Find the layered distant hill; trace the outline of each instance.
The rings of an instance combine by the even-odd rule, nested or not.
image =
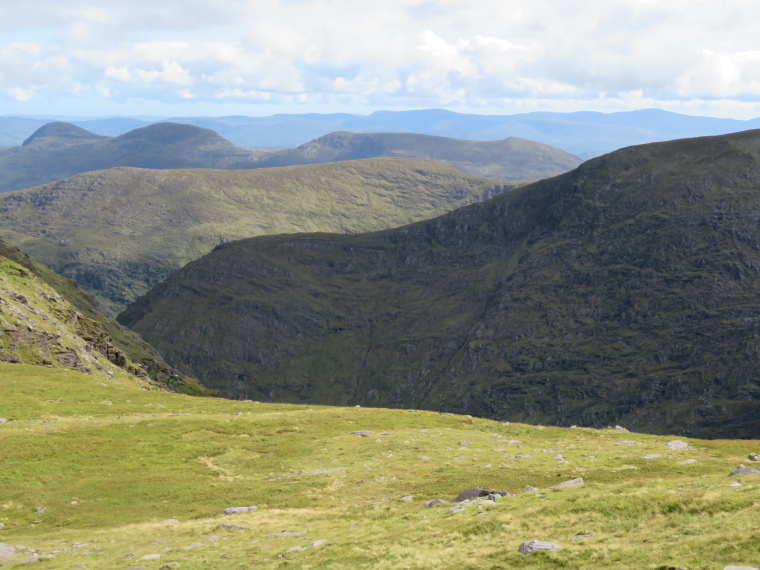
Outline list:
[[[504,115],[481,115],[460,113],[439,109],[406,111],[377,111],[369,115],[337,114],[282,114],[266,117],[231,116],[219,117],[186,117],[167,119],[132,118],[66,119],[73,124],[102,135],[114,136],[158,120],[168,120],[212,129],[236,144],[250,148],[277,147],[295,147],[334,131],[415,133],[469,140],[491,141],[512,137],[519,137],[551,145],[583,158],[588,158],[631,145],[689,137],[725,134],[760,127],[760,118],[747,121],[721,118],[692,116],[654,109],[610,113],[588,112],[557,113],[539,112]],[[0,117],[0,146],[18,145],[43,123],[61,118],[52,118],[47,120],[15,117]]]
[[[234,145],[214,131],[193,126],[174,123],[161,123],[139,128],[115,138],[100,136],[70,124],[58,122],[42,126],[20,146],[0,150],[0,192],[22,189],[65,178],[79,173],[121,166],[168,169],[185,168],[247,168],[262,153]]]
[[[760,344],[760,130],[628,148],[587,162],[572,172],[526,186],[432,220],[372,234],[266,236],[225,244],[173,274],[118,317],[162,350],[167,359],[230,397],[281,401],[436,409],[517,421],[598,426],[619,424],[655,432],[760,438]]]
[[[288,149],[262,156],[257,163],[261,166],[281,166],[299,164],[306,164],[380,157],[428,158],[448,164],[468,174],[501,180],[516,180],[544,178],[560,174],[578,166],[582,161],[573,155],[541,143],[515,137],[497,141],[470,141],[426,135],[403,133],[366,133],[334,132],[293,149]]]
[[[0,235],[77,283],[98,298],[103,307],[115,314],[174,270],[210,251],[213,247],[226,241],[257,235],[312,231],[354,232],[384,229],[436,216],[461,206],[485,199],[520,183],[501,183],[469,176],[444,164],[430,160],[390,158],[304,166],[250,170],[161,170],[122,168],[86,173],[39,187],[0,195]]]

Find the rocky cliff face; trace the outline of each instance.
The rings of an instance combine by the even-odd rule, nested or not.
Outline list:
[[[589,161],[570,173],[527,186],[426,222],[373,234],[270,236],[226,244],[174,274],[119,318],[161,349],[171,363],[193,373],[229,397],[337,404],[427,408],[529,422],[602,426],[618,423],[654,432],[676,432],[711,437],[760,437],[760,385],[757,375],[760,364],[760,130],[737,134],[632,147]]]

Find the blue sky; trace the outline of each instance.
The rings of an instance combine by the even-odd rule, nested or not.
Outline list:
[[[445,108],[461,112],[492,113],[593,110],[607,112],[656,107],[687,114],[742,118],[760,117],[760,3],[755,0],[578,0],[444,0],[430,1],[408,0],[161,0],[4,0],[0,5],[0,114],[57,115],[158,115],[167,116],[325,112],[367,113],[379,109]]]

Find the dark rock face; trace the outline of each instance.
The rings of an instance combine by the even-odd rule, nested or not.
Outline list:
[[[159,347],[170,361],[233,398],[434,409],[517,421],[598,426],[624,424],[635,430],[709,437],[760,437],[760,389],[755,372],[760,364],[760,279],[760,131],[631,147],[587,162],[575,170],[422,223],[382,232],[349,236],[320,234],[262,237],[221,245],[211,254],[184,267],[128,309],[119,319]]]

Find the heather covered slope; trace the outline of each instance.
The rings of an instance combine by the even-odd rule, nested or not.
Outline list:
[[[410,133],[366,133],[334,132],[293,149],[282,150],[261,157],[259,166],[279,166],[297,164],[305,164],[382,157],[428,158],[446,163],[470,175],[503,180],[513,180],[545,178],[566,172],[582,163],[580,159],[555,147],[516,137],[493,141],[472,141]]]
[[[760,318],[760,130],[737,134],[632,147],[589,161],[570,173],[536,183],[422,223],[372,234],[268,236],[226,244],[177,272],[128,309],[119,319],[157,345],[170,362],[231,397],[282,401],[436,409],[535,423],[606,425],[618,422],[656,433],[671,431],[711,437],[759,437],[760,386],[758,382]]]
[[[0,235],[96,296],[101,305],[114,314],[180,266],[203,255],[222,242],[256,235],[311,231],[358,232],[388,228],[431,217],[492,196],[517,184],[506,184],[469,176],[435,161],[404,159],[374,159],[320,165],[252,170],[158,170],[123,168],[81,174],[55,183],[0,196]]]

